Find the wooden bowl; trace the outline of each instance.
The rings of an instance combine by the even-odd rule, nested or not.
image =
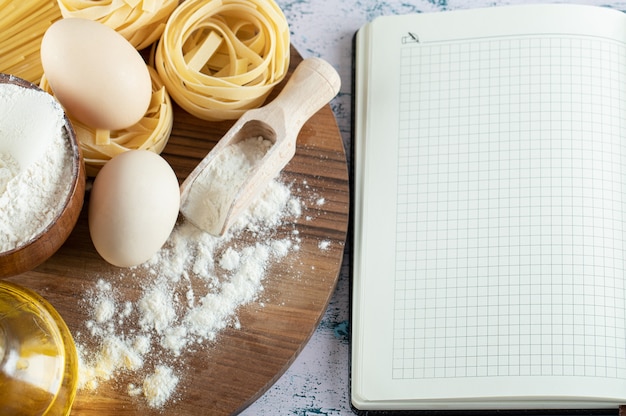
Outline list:
[[[67,116],[65,116],[65,126],[72,153],[71,158],[72,170],[70,191],[67,195],[62,208],[53,221],[49,224],[37,235],[22,245],[11,250],[0,253],[0,278],[16,275],[30,270],[41,264],[55,253],[68,238],[76,223],[83,205],[85,190],[86,175],[81,151],[73,128]],[[41,90],[37,85],[17,77],[6,74],[0,74],[0,84],[14,84],[26,88]]]

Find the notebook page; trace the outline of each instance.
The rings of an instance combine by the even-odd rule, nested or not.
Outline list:
[[[562,381],[561,395],[570,387],[582,395],[580,379],[626,380],[624,226],[624,148],[626,93],[626,44],[613,38],[557,32],[539,35],[496,35],[423,42],[418,31],[404,31],[398,51],[397,132],[396,167],[391,188],[395,191],[393,279],[389,356],[380,358],[370,377],[386,373],[380,367],[389,364],[396,399],[413,391],[421,379],[424,397],[445,397],[445,385],[461,388],[460,396],[485,395],[479,386],[487,386],[494,396],[511,394],[510,389],[491,377],[517,378],[528,385],[529,377],[552,377]],[[545,394],[545,385],[530,386],[526,394]],[[578,378],[573,388],[562,378],[572,376]],[[379,387],[389,380],[368,383]]]
[[[555,36],[519,38],[492,38],[421,45],[409,43],[402,48],[398,174],[393,373],[395,378],[462,377],[496,375],[570,375],[624,377],[626,373],[624,278],[624,126],[624,94],[614,86],[626,85],[626,46],[606,40]]]

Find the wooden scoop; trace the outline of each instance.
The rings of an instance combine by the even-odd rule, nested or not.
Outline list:
[[[340,76],[330,64],[320,58],[307,58],[300,63],[279,95],[267,105],[246,111],[241,117],[182,183],[181,188],[181,213],[194,225],[214,235],[223,235],[238,217],[260,193],[272,179],[276,177],[295,154],[297,137],[301,128],[307,120],[331,100],[338,93],[340,86]],[[247,139],[261,137],[273,143],[263,158],[254,164],[242,181],[235,183],[228,195],[221,195],[217,199],[214,192],[209,195],[211,177],[208,173],[213,163],[219,163],[218,156],[227,151],[227,147]]]

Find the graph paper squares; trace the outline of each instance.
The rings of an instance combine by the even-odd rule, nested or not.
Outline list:
[[[397,185],[396,260],[393,367],[393,378],[479,377],[497,375],[568,375],[621,377],[626,376],[626,319],[624,278],[624,172],[624,149],[626,102],[626,45],[602,39],[564,36],[528,37],[503,37],[434,43],[405,43],[401,49],[399,135]]]

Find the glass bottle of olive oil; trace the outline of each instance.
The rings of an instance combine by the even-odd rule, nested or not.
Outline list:
[[[56,310],[44,299],[32,291],[17,285],[0,280],[0,415],[45,415],[49,416],[68,415],[76,393],[78,364],[75,345],[68,328]]]

